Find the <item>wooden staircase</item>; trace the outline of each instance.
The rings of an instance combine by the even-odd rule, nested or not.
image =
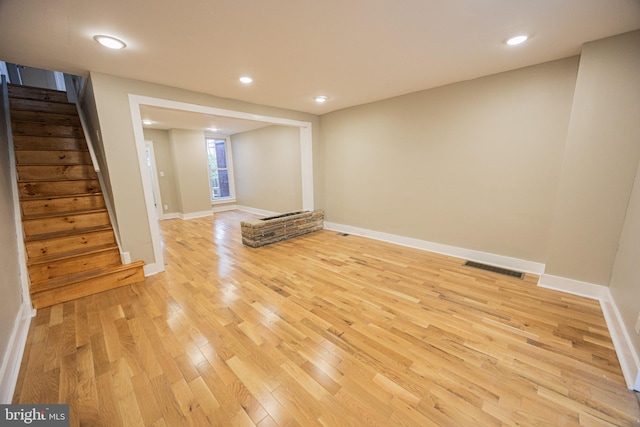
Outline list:
[[[40,308],[145,280],[142,261],[123,265],[97,175],[92,165],[75,104],[69,103],[65,92],[36,88],[9,85],[9,99],[24,237],[28,260],[27,265],[31,283],[30,292],[34,308]]]

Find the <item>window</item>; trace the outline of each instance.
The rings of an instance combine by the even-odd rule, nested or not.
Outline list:
[[[211,192],[211,197],[212,201],[235,199],[233,188],[232,177],[232,172],[230,163],[231,157],[227,139],[221,138],[206,138],[206,144],[208,159],[209,172]]]

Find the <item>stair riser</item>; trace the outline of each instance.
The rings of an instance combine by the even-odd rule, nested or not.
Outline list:
[[[30,164],[31,165],[70,165],[91,164],[91,159],[89,153],[86,151],[15,151],[16,160],[18,165]]]
[[[97,176],[92,165],[70,165],[48,166],[49,165],[35,166],[17,165],[18,177],[20,181],[36,181],[41,180],[45,181],[50,180],[75,179],[87,179],[96,178]]]
[[[25,122],[42,123],[58,125],[77,126],[82,126],[78,115],[73,115],[57,114],[22,110],[14,110],[11,115],[11,119],[18,122]]]
[[[100,246],[111,245],[115,245],[116,243],[113,231],[109,229],[107,230],[77,234],[69,236],[63,236],[49,239],[26,242],[26,249],[29,260],[34,260],[41,257],[61,254],[63,253],[85,249],[88,251]]]
[[[105,226],[110,225],[109,218],[107,212],[92,213],[76,215],[69,215],[58,217],[29,220],[23,221],[23,227],[25,236],[30,237],[38,235],[68,231],[77,230],[94,227]]]
[[[96,254],[92,253],[87,255],[79,256],[67,259],[55,261],[41,265],[31,265],[28,269],[33,289],[37,288],[41,282],[51,279],[77,273],[85,272],[94,269],[115,266],[119,265],[121,261],[118,249],[102,252]]]
[[[67,103],[68,101],[67,93],[59,91],[48,89],[20,86],[9,85],[9,96],[13,98],[19,98],[58,102]]]
[[[71,212],[83,210],[92,210],[105,208],[105,201],[101,194],[92,196],[69,197],[43,200],[24,200],[20,202],[23,216],[46,214],[52,214],[64,212]]]
[[[86,141],[82,138],[63,138],[59,137],[53,138],[49,137],[25,136],[14,135],[13,138],[16,152],[20,150],[81,150],[86,151],[87,149]]]
[[[99,181],[96,179],[92,179],[88,180],[70,181],[48,182],[35,182],[19,183],[20,199],[27,199],[31,197],[44,197],[55,196],[72,195],[90,193],[100,193],[100,188]]]
[[[51,102],[34,100],[15,98],[10,98],[10,110],[25,110],[49,113],[64,114],[77,114],[77,112],[75,104]]]
[[[30,136],[62,137],[68,137],[79,138],[84,136],[83,133],[82,128],[78,126],[72,126],[24,122],[15,122],[14,120],[12,127],[13,135]]]
[[[108,275],[72,284],[59,288],[49,290],[45,289],[31,290],[31,297],[33,305],[37,309],[95,294],[101,292],[144,281],[144,272],[141,266],[130,270],[121,271]]]

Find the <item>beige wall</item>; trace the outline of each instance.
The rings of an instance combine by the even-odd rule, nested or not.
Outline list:
[[[170,214],[179,212],[174,169],[168,130],[152,129],[144,129],[145,140],[150,140],[154,142],[154,150],[156,166],[157,179],[163,206],[167,206],[167,210],[163,208],[163,214]],[[162,172],[164,176],[160,176]]]
[[[170,129],[168,133],[171,147],[171,153],[175,175],[176,193],[179,212],[185,215],[207,212],[211,212],[211,192],[209,183],[208,162],[206,151],[204,131],[199,131],[176,129]]]
[[[318,130],[319,118],[315,115],[247,103],[145,82],[92,72],[91,77],[106,157],[109,164],[110,180],[123,248],[131,253],[132,260],[142,259],[149,263],[155,262],[154,258],[150,231],[144,198],[131,118],[128,95],[133,94],[177,101],[256,114],[311,122],[313,127],[314,151],[314,179],[316,204],[322,207],[323,199],[321,183],[322,177],[322,169],[318,163],[321,159]]]
[[[610,286],[612,295],[620,312],[629,335],[637,353],[640,354],[640,336],[634,332],[634,325],[640,313],[640,165],[636,173],[635,182],[622,231],[617,254],[614,265]]]
[[[548,255],[546,273],[608,286],[640,155],[640,31],[631,33],[586,44],[582,52],[568,134]]]
[[[324,207],[328,221],[538,262],[545,260],[578,63],[575,57],[424,91],[331,113],[321,117],[322,145],[324,152],[326,202]]]
[[[22,301],[21,296],[21,284],[17,251],[17,235],[15,225],[13,195],[9,158],[6,123],[4,119],[5,115],[2,99],[0,97],[0,243],[0,291],[0,367],[8,352],[8,344],[16,323]]]
[[[99,166],[102,177],[103,186],[102,190],[106,198],[113,208],[113,194],[109,172],[109,165],[107,161],[100,127],[100,123],[97,111],[93,89],[92,79],[88,79],[84,96],[82,103],[82,108],[85,114],[86,122],[90,136],[91,143],[94,149],[95,156]],[[113,222],[114,231],[118,233],[118,220],[116,216],[109,217]]]
[[[277,212],[288,212],[302,209],[301,161],[300,144],[300,132],[298,128],[279,126],[271,126],[264,128],[231,136],[233,155],[237,203],[243,206]]]
[[[640,355],[640,336],[633,330],[640,311],[640,163],[635,172],[635,180],[627,208],[624,222],[620,236],[618,249],[615,259],[610,283],[611,293],[621,315],[636,352]],[[640,144],[640,89],[640,36],[640,31],[621,37],[603,42],[604,54],[608,56],[610,50],[617,51],[619,55],[615,62],[623,61],[629,68],[626,73],[625,86],[629,91],[629,95],[620,100],[622,108],[629,109],[627,120],[622,130],[626,138],[635,142],[635,150]]]

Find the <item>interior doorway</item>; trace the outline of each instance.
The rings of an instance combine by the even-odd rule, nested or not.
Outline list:
[[[152,188],[153,203],[155,208],[156,217],[157,221],[163,219],[163,206],[159,187],[157,170],[153,142],[150,140],[145,140],[145,158],[150,179]]]
[[[269,124],[289,126],[298,128],[300,133],[301,181],[303,210],[314,210],[313,150],[312,133],[312,122],[276,117],[187,103],[159,98],[129,94],[129,103],[134,134],[147,210],[147,214],[155,260],[153,264],[146,264],[145,269],[145,275],[149,276],[164,271],[164,256],[162,250],[162,241],[154,201],[152,179],[147,172],[149,168],[146,161],[146,148],[140,106],[146,105],[203,114],[264,122]]]

